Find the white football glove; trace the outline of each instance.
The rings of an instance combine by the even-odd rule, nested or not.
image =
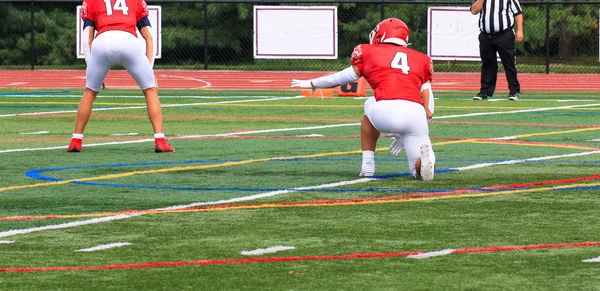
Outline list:
[[[312,84],[311,80],[301,80],[293,79],[291,85],[291,87],[298,87],[306,89],[313,89],[314,91],[315,87]]]
[[[402,151],[404,147],[404,146],[402,142],[402,138],[400,135],[394,134],[390,134],[386,136],[388,137],[392,137],[395,139],[394,140],[390,146],[389,148],[392,155],[399,155]]]

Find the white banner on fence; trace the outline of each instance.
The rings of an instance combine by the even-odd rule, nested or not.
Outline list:
[[[304,58],[313,59],[336,59],[338,42],[337,25],[337,6],[254,6],[254,58],[267,58],[290,59]]]
[[[480,32],[478,25],[479,16],[471,13],[469,7],[429,7],[428,12],[428,55],[435,60],[457,60],[480,61],[478,36]]]
[[[151,28],[150,31],[153,38],[153,44],[154,54],[156,59],[161,58],[162,43],[161,34],[161,6],[153,5],[148,5],[149,13],[148,18],[151,24]],[[80,10],[81,6],[79,5],[76,9],[76,22],[77,26],[76,31],[76,44],[77,58],[84,58],[83,49],[83,44],[88,42],[88,35],[82,35],[83,22],[81,18]],[[145,46],[145,41],[137,30],[138,38],[141,44]]]

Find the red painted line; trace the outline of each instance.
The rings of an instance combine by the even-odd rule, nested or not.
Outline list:
[[[315,136],[309,135],[311,136],[227,136],[195,137],[176,137],[168,138],[169,140],[172,139],[237,139],[260,138],[360,138],[360,136]],[[232,131],[232,133],[241,132],[239,133],[246,132],[252,132],[252,130],[241,130],[237,131]]]
[[[202,207],[190,208],[187,210],[217,209],[220,208],[225,208],[237,206],[284,206],[295,205],[318,204],[324,204],[349,203],[371,201],[392,200],[406,198],[419,198],[437,196],[444,196],[458,194],[477,192],[483,191],[478,189],[461,189],[448,192],[436,192],[413,194],[391,196],[371,198],[365,198],[341,200],[317,200],[306,202],[295,202],[273,203],[252,204],[234,205],[223,205]],[[494,190],[520,188],[535,186],[546,185],[563,184],[594,180],[600,179],[600,175],[594,175],[586,177],[560,180],[542,181],[538,182],[517,184],[500,186],[482,187],[483,190]],[[127,213],[129,212],[117,212],[114,214],[120,214]]]
[[[216,116],[169,116],[167,115],[162,118],[185,119],[228,119],[237,120],[235,119],[244,120],[283,120],[306,121],[331,121],[354,122],[358,122],[362,119],[339,119],[317,118],[298,118],[276,117],[240,117],[232,116],[234,117]],[[107,117],[130,118],[147,118],[147,115],[91,115],[91,117]],[[16,116],[30,116],[53,117],[74,117],[75,115],[46,114],[41,114],[29,113],[27,114],[19,114]]]
[[[360,138],[360,136],[216,136],[218,137],[213,136],[209,137],[167,137],[168,140],[191,139],[241,139],[264,138],[264,139],[271,138]],[[152,137],[129,137],[127,138],[85,138],[85,141],[106,141],[133,140],[152,139]],[[25,142],[48,141],[70,141],[70,138],[57,138],[53,139],[20,139],[0,140],[0,142]],[[250,131],[233,131],[236,132],[252,132]]]
[[[530,145],[551,146],[556,146],[573,148],[578,149],[595,151],[600,150],[600,148],[597,148],[584,146],[565,144],[541,143],[543,142],[529,142],[514,140],[496,140],[478,139],[478,141],[481,141],[493,143],[515,144],[526,145]]]
[[[507,144],[530,145],[548,146],[561,147],[566,147],[584,150],[588,150],[595,151],[600,150],[600,148],[568,144],[558,144],[550,143],[534,142],[530,142],[515,140],[505,140],[489,139],[467,138],[449,138],[433,137],[430,139],[439,140],[475,140],[478,142],[483,142],[503,144]]]
[[[274,117],[221,117],[199,116],[163,116],[163,118],[186,119],[237,119],[260,120],[290,120],[313,121],[332,121],[355,122],[361,121],[363,119],[338,119],[316,118],[296,118]],[[446,121],[431,121],[431,123],[444,124],[454,124],[477,125],[504,125],[527,126],[552,127],[562,127],[585,128],[593,128],[600,127],[600,125],[578,125],[556,124],[517,123],[484,122],[464,122],[456,121],[458,122]],[[15,116],[30,116],[53,117],[75,117],[75,115],[45,114],[26,113],[24,114],[18,114]],[[90,115],[93,117],[113,117],[136,118],[147,118],[147,115]]]
[[[562,184],[574,183],[584,181],[588,181],[600,179],[600,175],[591,175],[593,176],[560,180],[554,180],[526,183],[499,186],[483,187],[479,189],[463,189],[447,192],[436,192],[413,194],[391,196],[383,197],[337,200],[316,200],[305,202],[264,203],[256,204],[241,204],[237,205],[231,204],[226,204],[214,206],[195,207],[189,208],[183,208],[175,210],[127,210],[115,212],[102,212],[98,215],[112,215],[127,214],[144,213],[148,214],[169,213],[180,211],[199,210],[206,210],[236,207],[270,207],[319,204],[323,205],[341,203],[358,203],[368,201],[375,201],[390,200],[406,198],[417,198],[437,196],[442,196],[467,193],[478,192],[485,190],[494,190],[507,189],[522,188],[534,186]],[[49,215],[47,216],[24,216],[0,217],[0,221],[7,221],[44,219],[65,218],[64,216],[56,215]]]
[[[571,247],[594,246],[600,245],[600,243],[594,242],[583,242],[585,243],[565,244],[553,244],[539,245],[517,246],[491,247],[484,248],[466,249],[458,249],[450,253],[471,253],[484,252],[503,251],[516,250],[539,249],[554,248]]]
[[[234,264],[265,262],[313,261],[318,260],[356,259],[396,257],[420,254],[424,252],[392,252],[388,253],[369,253],[341,255],[294,257],[279,257],[238,259],[218,260],[204,260],[177,262],[164,262],[133,264],[107,265],[93,266],[57,267],[10,268],[0,268],[0,272],[24,272],[47,271],[89,270],[110,269],[132,269],[162,267],[170,267],[194,265],[211,265]],[[595,246],[600,246],[599,242],[585,242],[583,243],[561,244],[529,245],[525,246],[507,246],[466,249],[457,249],[450,254],[461,253],[467,253],[490,252],[517,250],[560,248]]]
[[[591,128],[600,127],[600,125],[573,125],[551,124],[546,124],[524,123],[510,123],[488,122],[462,122],[442,121],[431,121],[431,123],[450,124],[456,124],[479,125],[505,125],[528,126],[539,126],[556,127],[560,127]]]
[[[4,140],[0,140],[0,142],[28,142],[49,141],[69,141],[72,139],[70,138],[56,138],[52,139],[16,139]],[[105,141],[124,140],[132,140],[151,139],[149,138],[136,138],[132,137],[130,138],[85,138],[86,141]]]
[[[307,121],[332,121],[353,122],[358,122],[363,119],[339,119],[317,118],[300,118],[278,117],[219,117],[197,116],[162,116],[165,118],[172,118],[195,119],[227,119],[258,120],[284,120]],[[140,116],[144,118],[147,118],[147,116]]]

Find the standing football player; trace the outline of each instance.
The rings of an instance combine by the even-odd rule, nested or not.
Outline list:
[[[86,86],[78,108],[74,132],[68,150],[70,152],[81,152],[82,146],[83,132],[91,114],[93,103],[100,90],[104,85],[104,79],[111,67],[118,64],[123,66],[134,79],[142,90],[146,100],[148,116],[154,130],[155,146],[155,152],[171,152],[175,150],[166,142],[163,130],[162,114],[153,69],[153,43],[149,28],[148,9],[145,0],[83,0],[81,14],[84,25],[83,33],[89,33],[88,53],[85,57],[87,66],[86,71]],[[145,48],[139,45],[137,40],[136,25],[146,43]]]
[[[395,138],[390,147],[392,154],[397,155],[405,148],[410,170],[414,177],[427,181],[433,180],[435,169],[435,156],[429,136],[428,122],[433,116],[433,93],[431,87],[433,68],[432,60],[426,55],[408,48],[409,29],[403,21],[395,18],[389,18],[380,22],[370,34],[370,44],[361,44],[355,47],[351,57],[351,66],[334,74],[310,80],[292,80],[292,87],[309,88],[328,88],[353,82],[363,76],[374,90],[374,96],[367,99],[364,105],[364,115],[361,125],[362,167],[359,175],[368,177],[375,175],[375,166],[374,151],[381,132],[388,133]]]

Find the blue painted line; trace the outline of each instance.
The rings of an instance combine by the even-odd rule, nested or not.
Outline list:
[[[588,112],[569,111],[533,111],[531,112],[526,112],[526,113],[545,114],[596,114],[600,113],[600,112],[592,112],[594,111]]]
[[[177,109],[181,110],[192,109],[211,110],[225,110],[225,108],[219,108],[201,107],[177,107],[175,108],[169,108],[172,109]]]
[[[582,186],[578,187],[571,187],[567,188],[553,189],[551,190],[589,190],[600,189],[600,186]]]
[[[332,188],[324,189],[302,189],[286,188],[282,189],[276,188],[247,188],[233,187],[213,188],[165,186],[154,186],[134,185],[107,183],[98,183],[92,182],[74,181],[69,183],[97,186],[117,187],[147,189],[185,190],[200,191],[281,191],[287,190],[301,192],[390,192],[411,193],[428,192],[426,193],[443,192],[450,192],[456,190],[442,189],[433,190],[427,189],[416,190],[396,189],[375,189],[371,188],[355,189],[336,189]],[[155,162],[123,164],[95,165],[63,167],[54,168],[30,170],[26,172],[26,176],[31,178],[48,181],[57,182],[66,180],[45,176],[40,173],[73,169],[98,168],[134,166],[163,165],[187,164],[198,163],[209,163],[232,162],[244,161],[248,159],[240,159],[238,160],[194,160],[170,162]],[[362,159],[270,159],[270,161],[359,161]],[[397,174],[382,175],[370,177],[376,179],[383,179],[408,176],[412,176],[412,173],[401,173]],[[503,189],[493,189],[476,187],[466,190],[491,191],[509,191],[527,188]],[[554,189],[557,190],[597,189],[600,187],[574,187],[572,188]],[[438,173],[444,173],[458,171],[457,169],[452,168],[450,169],[439,169],[434,172]],[[400,161],[400,159],[375,159],[379,161]],[[448,159],[445,161],[464,161],[459,159]],[[570,162],[591,162],[589,161],[567,161]],[[464,160],[467,161],[483,161],[481,160]],[[594,163],[598,163],[598,161],[590,161]],[[493,160],[497,162],[503,160]]]
[[[0,94],[0,96],[4,96],[23,95],[27,95],[44,94],[48,94],[67,93],[71,93],[71,91],[66,90],[64,91],[57,91],[39,92],[32,92],[14,93],[8,93]]]
[[[292,111],[299,110],[296,108],[263,108],[246,107],[242,108],[236,108],[242,110],[275,111]],[[173,108],[171,109],[187,110],[191,109],[200,110],[225,110],[229,108],[222,108],[224,107],[219,108],[203,107],[180,107],[178,108]],[[314,109],[317,111],[323,111],[327,112],[334,111],[362,111],[365,109],[359,108],[357,109]]]
[[[113,167],[136,166],[159,165],[187,164],[192,163],[204,163],[227,162],[233,162],[244,161],[244,159],[239,160],[191,160],[187,161],[167,162],[153,162],[143,163],[121,164],[98,165],[76,166],[68,167],[64,167],[45,169],[30,170],[25,173],[27,177],[30,177],[36,179],[52,181],[64,181],[64,179],[60,179],[49,177],[44,176],[39,173],[51,171],[58,171],[72,169],[96,168]],[[77,183],[83,183],[82,181]]]

